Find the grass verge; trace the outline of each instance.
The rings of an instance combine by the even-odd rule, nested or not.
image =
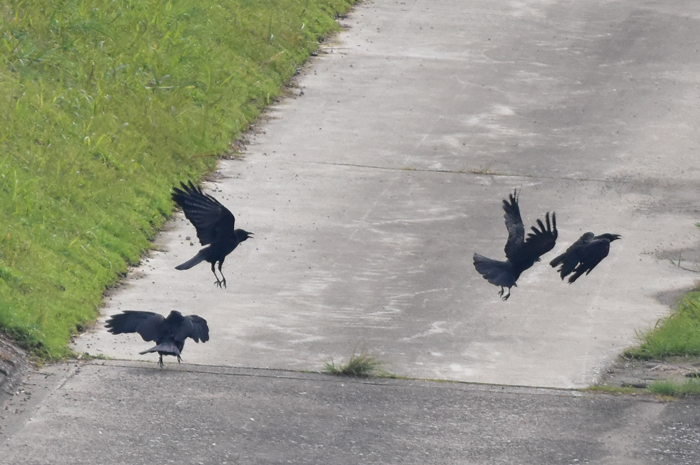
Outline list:
[[[605,385],[592,385],[582,390],[590,392],[597,392],[615,395],[633,395],[640,392],[640,390],[634,387],[625,387]]]
[[[645,332],[639,332],[637,336],[641,342],[639,346],[627,349],[623,355],[629,359],[647,360],[654,359],[673,365],[688,360],[700,357],[700,288],[685,295],[675,310],[668,316],[659,320],[653,328]],[[700,396],[700,380],[692,378],[684,382],[668,379],[655,380],[645,390],[663,399],[669,399],[692,396]]]
[[[664,380],[656,381],[650,384],[648,388],[649,391],[659,396],[678,398],[687,397],[696,397],[700,396],[700,380],[694,379],[690,379],[684,383],[674,382],[676,381]]]
[[[688,293],[681,301],[674,312],[669,316],[658,321],[654,328],[647,332],[638,334],[641,344],[640,346],[626,350],[624,355],[631,358],[644,359],[662,359],[674,356],[700,356],[700,289]]]
[[[169,190],[180,180],[200,179],[266,105],[272,102],[285,82],[309,56],[324,36],[338,28],[334,16],[347,10],[354,0],[174,0],[152,1],[128,0],[9,0],[0,4],[0,181],[0,328],[44,359],[67,357],[69,336],[95,319],[104,289],[114,283],[149,247],[150,241],[172,211]]]

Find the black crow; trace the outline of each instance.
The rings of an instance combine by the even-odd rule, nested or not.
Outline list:
[[[186,218],[194,225],[201,245],[210,245],[202,249],[191,259],[177,266],[176,270],[187,270],[203,261],[210,262],[212,271],[216,278],[215,284],[220,287],[226,287],[226,280],[222,272],[222,265],[227,255],[231,253],[240,243],[252,237],[253,234],[242,229],[234,229],[235,219],[233,214],[213,197],[204,193],[190,181],[188,185],[181,183],[182,189],[175,187],[171,198],[183,209]],[[215,265],[217,261],[222,280],[219,280],[215,270]]]
[[[573,283],[584,273],[588,274],[608,255],[611,242],[621,238],[619,234],[614,234],[606,233],[595,237],[593,232],[588,232],[583,235],[563,253],[552,260],[549,264],[555,268],[561,264],[559,271],[562,281],[568,275],[573,273],[568,280],[569,283]]]
[[[184,347],[185,338],[191,337],[195,342],[205,342],[209,340],[209,330],[206,320],[196,315],[183,317],[181,313],[175,310],[171,311],[167,318],[157,313],[142,311],[128,311],[118,314],[112,315],[105,325],[112,334],[133,333],[139,333],[145,341],[155,341],[157,345],[138,354],[156,352],[160,355],[159,362],[160,367],[163,368],[163,355],[169,355],[176,356],[179,364],[181,360],[180,355]]]
[[[508,239],[505,247],[506,261],[497,261],[475,253],[473,259],[476,270],[490,283],[501,287],[499,294],[504,301],[510,297],[510,288],[515,285],[521,273],[529,268],[536,262],[540,260],[540,256],[551,250],[554,246],[557,238],[556,217],[554,211],[550,220],[549,211],[546,215],[546,227],[540,219],[536,221],[540,229],[531,226],[532,230],[525,239],[525,232],[518,205],[518,193],[516,189],[508,200],[504,199],[503,204],[505,222],[508,232]],[[508,288],[508,294],[504,295],[504,288]]]

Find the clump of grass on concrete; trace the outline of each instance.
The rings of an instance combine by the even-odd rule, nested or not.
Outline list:
[[[696,397],[700,396],[700,380],[696,379],[690,379],[684,383],[680,383],[675,381],[665,380],[655,381],[649,385],[648,390],[656,395],[676,398],[681,397]]]
[[[635,394],[641,391],[634,387],[603,385],[594,385],[586,388],[585,387],[585,391],[593,392],[597,392],[609,394],[614,395],[626,395]]]
[[[173,210],[168,191],[180,180],[197,180],[215,167],[217,157],[228,152],[231,143],[278,94],[285,81],[293,75],[326,34],[339,28],[334,16],[347,10],[354,0],[204,0],[122,1],[100,0],[10,0],[0,3],[0,168],[0,329],[46,359],[68,356],[67,343],[72,334],[95,319],[104,289],[114,283],[150,246],[149,242]]]
[[[669,316],[658,321],[654,328],[647,332],[638,334],[642,345],[627,350],[624,356],[641,359],[661,359],[673,356],[700,356],[700,289],[687,294],[679,304],[674,312]]]
[[[342,364],[336,365],[332,359],[328,362],[324,363],[324,372],[329,374],[343,376],[365,377],[378,376],[383,376],[387,374],[379,368],[384,364],[364,349],[359,354],[354,351],[349,360],[346,364]]]

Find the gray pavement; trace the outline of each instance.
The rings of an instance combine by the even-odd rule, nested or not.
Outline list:
[[[179,215],[158,239],[157,249],[109,296],[96,329],[76,340],[74,349],[121,360],[56,366],[34,374],[8,402],[0,427],[0,462],[15,463],[600,463],[698,463],[698,402],[662,403],[646,398],[584,394],[564,389],[592,384],[623,348],[635,343],[635,334],[666,314],[675,298],[693,285],[698,276],[668,262],[681,256],[684,268],[700,267],[698,220],[698,120],[700,3],[688,1],[566,1],[478,2],[467,0],[378,0],[362,4],[343,22],[348,26],[299,77],[293,96],[274,106],[257,126],[243,160],[223,161],[208,189],[235,213],[238,226],[256,233],[256,238],[241,245],[224,263],[229,289],[216,289],[206,264],[182,273],[173,268],[198,251],[193,227]],[[516,187],[521,189],[521,210],[528,226],[547,211],[557,211],[560,233],[558,245],[545,262],[587,230],[623,234],[607,259],[591,274],[569,287],[544,263],[525,272],[507,303],[472,269],[473,252],[500,259],[506,237],[500,201]],[[195,313],[209,320],[212,339],[205,344],[188,343],[183,354],[186,365],[156,369],[155,358],[137,355],[149,345],[136,337],[108,335],[101,324],[105,316],[125,309]],[[407,377],[486,383],[490,385],[401,380],[358,381],[284,370],[317,370],[329,359],[341,360],[364,347],[385,362],[385,370]]]
[[[0,422],[0,460],[4,464],[102,465],[171,463],[178,464],[549,464],[698,464],[700,457],[700,402],[660,403],[651,398],[583,394],[575,391],[391,379],[358,380],[286,371],[184,365],[158,369],[151,364],[119,361],[57,367],[32,376],[10,405],[11,410],[24,410]]]

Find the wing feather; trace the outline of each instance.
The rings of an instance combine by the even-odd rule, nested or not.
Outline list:
[[[503,199],[503,208],[505,212],[504,217],[507,230],[509,235],[504,249],[507,258],[510,259],[517,255],[523,243],[524,237],[524,228],[519,208],[517,190],[514,193],[509,195],[509,199]]]
[[[119,314],[112,315],[109,320],[106,321],[105,325],[112,334],[132,333],[137,332],[146,341],[156,341],[161,335],[164,328],[163,322],[165,318],[161,315],[156,313],[143,311],[131,311],[127,310]]]
[[[209,329],[206,320],[196,315],[190,315],[185,317],[179,327],[175,332],[174,336],[175,340],[184,341],[188,336],[197,342],[205,342],[209,340]]]
[[[544,224],[539,218],[537,221],[537,227],[531,227],[531,231],[522,245],[513,258],[509,257],[513,262],[520,263],[528,263],[537,261],[540,257],[554,248],[558,235],[558,231],[556,227],[556,215],[552,212],[551,221],[549,212],[547,211]]]
[[[207,194],[204,194],[200,188],[196,186],[190,180],[189,184],[181,183],[182,189],[175,187],[173,190],[172,199],[182,208],[186,218],[193,224],[197,232],[197,235],[202,245],[207,245],[216,241],[227,233],[233,231],[235,223],[235,217],[231,212],[213,197]]]

